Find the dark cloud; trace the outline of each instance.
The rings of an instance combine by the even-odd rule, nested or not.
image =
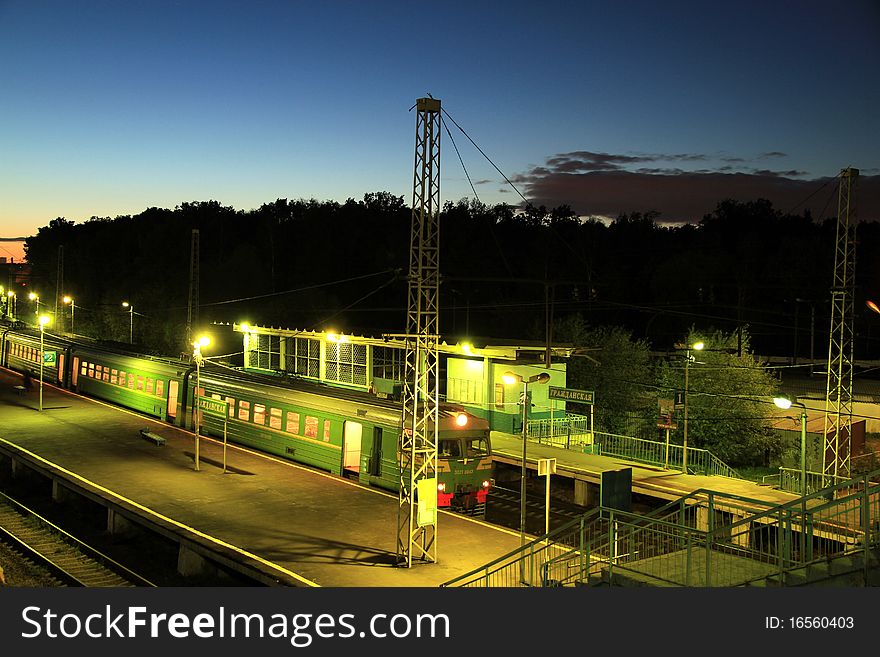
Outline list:
[[[474,181],[473,185],[483,185],[488,184],[493,182],[495,182],[489,179],[481,179],[483,180]]]
[[[748,173],[716,171],[687,172],[678,170],[602,171],[588,171],[576,173],[549,171],[545,167],[521,176],[525,196],[534,203],[553,207],[566,203],[582,216],[617,216],[622,213],[656,211],[661,212],[660,222],[696,222],[709,213],[724,199],[751,201],[761,198],[769,200],[782,212],[810,210],[817,220],[837,215],[836,183],[827,179],[795,179],[789,176],[804,174],[799,171],[776,172],[766,171]],[[880,220],[880,176],[860,175],[855,194],[856,219]]]
[[[769,151],[771,152],[766,152],[759,155],[759,159],[776,158],[787,157],[787,154],[777,151]]]

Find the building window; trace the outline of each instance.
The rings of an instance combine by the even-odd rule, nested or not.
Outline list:
[[[477,380],[450,378],[448,382],[447,400],[466,403],[482,404],[481,386]]]
[[[286,370],[304,377],[320,378],[320,340],[308,338],[287,338],[286,345]]]
[[[251,349],[249,353],[249,367],[271,370],[280,370],[280,348],[281,340],[280,336],[267,335],[261,334],[255,334],[251,336]]]
[[[325,350],[325,379],[329,381],[365,386],[367,382],[366,371],[366,345],[347,342],[327,342]]]
[[[373,362],[372,373],[372,377],[402,382],[405,377],[405,350],[396,348],[375,346],[372,350]]]

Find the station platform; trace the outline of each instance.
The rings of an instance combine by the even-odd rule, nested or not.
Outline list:
[[[39,385],[23,396],[14,387],[22,382],[19,374],[0,368],[0,452],[48,471],[70,488],[81,488],[110,501],[120,510],[148,517],[170,532],[177,532],[202,545],[217,544],[229,560],[239,558],[251,568],[264,568],[267,574],[293,586],[348,587],[435,587],[520,547],[519,533],[450,512],[438,512],[436,563],[415,562],[410,569],[396,566],[398,496],[230,444],[227,449],[227,473],[223,472],[223,442],[202,437],[199,443],[199,470],[195,471],[195,436],[190,432],[44,383],[42,412],[39,408]],[[165,440],[164,444],[143,438],[142,429]]]
[[[797,495],[747,480],[727,477],[685,474],[680,471],[649,465],[630,462],[615,456],[587,454],[574,450],[529,441],[526,450],[527,469],[537,471],[537,460],[541,458],[557,458],[557,476],[596,485],[600,483],[602,472],[632,468],[632,492],[668,501],[672,501],[701,489],[710,490],[777,505],[800,499]],[[493,431],[491,435],[494,461],[520,467],[522,463],[522,441],[520,436]]]

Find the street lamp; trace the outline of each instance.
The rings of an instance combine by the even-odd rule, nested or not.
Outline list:
[[[48,315],[44,315],[39,317],[38,321],[40,329],[40,342],[41,346],[40,353],[40,376],[39,399],[39,411],[43,411],[43,367],[45,357],[44,346],[44,326],[49,323],[50,319]]]
[[[123,308],[127,308],[130,315],[130,344],[133,344],[133,318],[134,314],[133,307],[129,302],[125,301],[121,303]]]
[[[703,342],[699,341],[691,345],[687,345],[684,349],[686,350],[685,367],[684,400],[683,446],[682,465],[682,470],[683,474],[687,474],[687,456],[688,434],[688,403],[689,381],[689,365],[691,361],[690,350],[700,351],[704,349],[705,345]]]
[[[196,365],[196,386],[193,398],[193,405],[195,417],[195,470],[199,472],[199,443],[200,421],[200,411],[198,405],[198,399],[200,392],[200,369],[204,359],[201,353],[201,348],[210,345],[210,338],[203,336],[193,343],[194,350],[193,355]]]
[[[806,548],[810,548],[809,553],[813,552],[810,547],[812,543],[808,544],[806,536],[806,526],[807,522],[806,511],[806,497],[807,493],[806,474],[806,441],[807,411],[806,407],[803,403],[784,397],[777,397],[773,399],[775,405],[780,408],[785,410],[789,409],[793,405],[801,406],[801,434],[800,457],[800,483],[801,505],[801,551],[802,555],[807,555]]]
[[[14,320],[16,312],[16,295],[14,291],[10,290],[7,293],[7,314],[9,315],[10,319]]]
[[[529,383],[547,383],[550,379],[550,374],[543,372],[532,376],[527,379],[520,375],[512,372],[507,372],[502,375],[502,380],[506,385],[523,384],[522,441],[521,485],[520,490],[521,497],[520,520],[520,527],[521,545],[524,545],[525,539],[526,505],[526,465],[527,443],[527,429],[529,400],[528,387]]]
[[[789,409],[793,404],[801,407],[801,434],[800,457],[800,476],[801,480],[800,491],[802,496],[806,496],[807,492],[806,479],[806,439],[807,411],[806,407],[803,403],[784,397],[777,397],[773,399],[775,405],[780,408],[785,410]]]
[[[67,295],[63,297],[63,304],[70,304],[71,308],[71,317],[70,332],[73,333],[74,331],[74,314],[75,306],[74,299]]]
[[[40,303],[39,299],[39,295],[34,292],[30,292],[28,295],[29,300],[34,301],[35,307],[35,315],[39,322],[39,307]]]

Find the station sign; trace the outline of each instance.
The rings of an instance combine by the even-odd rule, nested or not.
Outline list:
[[[57,355],[57,351],[43,351],[43,364],[49,364],[53,365],[56,363]]]
[[[549,399],[555,399],[575,402],[594,405],[594,391],[590,391],[575,389],[563,388],[551,386],[548,395]]]
[[[227,401],[214,399],[209,397],[199,396],[198,399],[198,406],[200,410],[209,414],[225,417],[227,416],[229,403]]]

